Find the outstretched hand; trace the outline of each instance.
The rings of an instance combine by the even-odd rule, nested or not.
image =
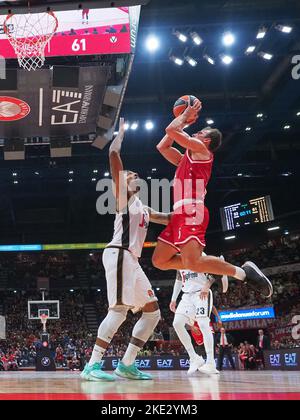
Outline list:
[[[118,135],[124,135],[125,131],[125,120],[122,116],[119,120],[119,128]]]

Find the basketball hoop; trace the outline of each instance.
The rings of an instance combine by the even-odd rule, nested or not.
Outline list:
[[[52,38],[58,27],[58,19],[52,11],[48,11],[43,13],[32,13],[16,15],[14,14],[8,14],[4,23],[4,31],[17,56],[19,65],[28,71],[37,69],[42,67],[45,61],[45,49],[47,44]]]
[[[40,317],[41,322],[43,326],[43,331],[46,332],[46,324],[48,320],[49,316],[46,314],[41,314]]]

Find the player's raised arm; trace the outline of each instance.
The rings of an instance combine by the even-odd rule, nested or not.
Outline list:
[[[163,157],[171,163],[176,166],[178,166],[181,161],[183,154],[178,150],[174,147],[173,148],[174,140],[173,141],[172,138],[167,135],[166,135],[157,146],[157,149]]]
[[[200,100],[195,100],[194,105],[189,105],[185,111],[178,117],[172,121],[170,125],[166,128],[166,132],[168,136],[172,138],[178,144],[186,149],[198,154],[202,155],[204,160],[210,158],[210,154],[207,147],[201,139],[189,136],[189,134],[184,131],[184,126],[193,124],[197,119],[202,106]]]
[[[176,309],[176,305],[177,299],[181,291],[182,287],[182,279],[181,275],[179,271],[177,271],[176,279],[174,283],[173,292],[171,300],[169,307],[171,311],[175,313]]]
[[[158,212],[149,207],[145,206],[145,207],[149,214],[150,220],[150,222],[162,225],[168,225],[169,222],[171,218],[171,213],[164,213]]]
[[[124,118],[120,118],[119,128],[119,132],[115,138],[112,142],[109,150],[109,154],[110,168],[112,179],[115,185],[115,194],[117,199],[119,198],[120,188],[120,180],[125,179],[122,175],[122,173],[124,170],[123,163],[120,155],[122,144],[124,138],[125,132],[125,123]]]

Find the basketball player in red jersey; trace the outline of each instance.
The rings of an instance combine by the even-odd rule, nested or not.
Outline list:
[[[245,282],[254,290],[258,290],[267,298],[273,294],[273,288],[270,281],[253,262],[246,262],[241,268],[230,264],[216,257],[201,255],[206,244],[205,237],[209,221],[209,213],[204,204],[206,189],[211,176],[214,158],[214,154],[222,144],[222,135],[219,130],[208,127],[190,137],[184,130],[187,125],[191,125],[197,121],[202,105],[199,100],[195,100],[193,105],[189,104],[186,110],[169,125],[166,130],[166,135],[158,145],[157,149],[166,159],[177,167],[174,182],[174,212],[170,222],[167,227],[158,238],[158,244],[153,255],[153,265],[162,270],[174,269],[179,270],[186,269],[200,273],[208,273],[218,275],[226,275]],[[185,155],[174,147],[174,141],[186,150]]]

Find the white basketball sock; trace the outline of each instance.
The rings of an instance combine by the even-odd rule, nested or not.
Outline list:
[[[210,319],[208,318],[199,318],[198,317],[197,322],[201,331],[203,335],[204,345],[207,357],[207,359],[206,363],[215,366],[214,353],[214,339],[212,331],[210,325]]]
[[[191,360],[197,358],[197,354],[193,346],[191,338],[189,334],[186,329],[186,324],[188,320],[189,319],[185,316],[180,314],[175,314],[173,325],[179,339],[186,350]]]
[[[99,363],[102,359],[106,351],[107,350],[95,344],[90,361],[89,362],[89,366],[91,366],[95,364],[95,363]]]
[[[130,366],[134,363],[138,353],[140,351],[140,347],[130,343],[128,346],[124,356],[122,360],[122,363],[126,366]]]

